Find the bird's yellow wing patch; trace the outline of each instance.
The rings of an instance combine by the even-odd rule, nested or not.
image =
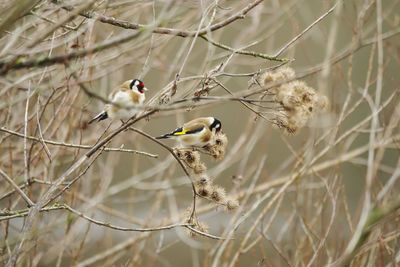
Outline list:
[[[187,133],[189,131],[186,129],[182,129],[181,131],[177,131],[172,134],[176,136],[177,135],[183,135]]]
[[[189,128],[187,127],[182,127],[178,128],[170,134],[168,135],[172,136],[176,136],[185,135],[194,134],[199,132],[203,130],[204,126],[205,125],[198,125],[198,127]],[[197,126],[196,124],[195,126]]]

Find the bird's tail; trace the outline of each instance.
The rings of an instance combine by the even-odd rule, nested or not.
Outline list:
[[[90,120],[88,123],[89,124],[93,123],[95,121],[100,121],[108,118],[108,115],[106,111],[104,111],[100,113]]]
[[[160,136],[155,137],[155,139],[166,139],[171,137],[172,136],[174,135],[170,133],[168,133]]]

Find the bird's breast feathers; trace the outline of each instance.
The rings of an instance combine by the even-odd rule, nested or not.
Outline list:
[[[143,94],[136,93],[128,89],[129,90],[120,90],[112,93],[110,96],[111,101],[118,105],[108,105],[108,115],[112,118],[127,119],[133,116],[137,111],[135,108],[132,108],[132,106],[140,104],[139,105],[143,103],[145,98]]]
[[[141,104],[144,102],[145,98],[144,94],[139,94],[130,90],[119,90],[111,95],[111,101],[114,103],[124,106],[129,106],[134,105]]]

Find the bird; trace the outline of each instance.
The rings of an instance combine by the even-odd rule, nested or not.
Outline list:
[[[105,105],[104,110],[97,115],[88,122],[88,125],[96,121],[100,121],[108,118],[127,119],[131,118],[137,111],[131,106],[138,105],[142,105],[145,99],[145,93],[148,89],[144,85],[142,81],[138,79],[133,79],[126,81],[117,87],[110,93],[108,97],[112,104]]]
[[[200,117],[195,119],[188,122],[184,123],[184,125],[169,133],[154,138],[163,139],[172,138],[179,141],[183,146],[188,147],[203,147],[207,145],[210,141],[213,135],[221,131],[222,127],[221,121],[213,117]]]

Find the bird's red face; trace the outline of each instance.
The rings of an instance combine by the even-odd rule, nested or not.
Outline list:
[[[144,93],[145,87],[143,82],[139,83],[137,86],[138,90],[140,93]]]

